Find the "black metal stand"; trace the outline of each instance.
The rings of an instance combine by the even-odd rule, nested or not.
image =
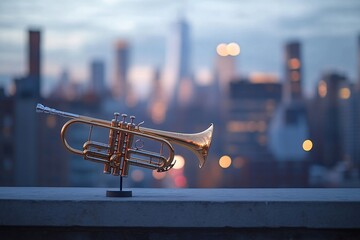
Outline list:
[[[124,177],[120,176],[120,191],[112,191],[108,190],[106,193],[106,196],[109,197],[132,197],[132,191],[123,191],[122,188],[123,178]]]

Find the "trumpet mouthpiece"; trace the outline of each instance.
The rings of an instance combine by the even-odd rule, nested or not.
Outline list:
[[[57,115],[70,118],[79,118],[80,116],[81,115],[70,113],[69,113],[61,111],[51,108],[45,106],[39,103],[38,103],[36,107],[36,112],[39,113],[45,113],[50,114]]]
[[[39,103],[38,103],[36,107],[36,112],[39,113],[46,111],[45,110],[45,106]]]

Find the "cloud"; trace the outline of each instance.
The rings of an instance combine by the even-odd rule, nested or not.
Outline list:
[[[304,37],[333,35],[352,34],[360,31],[360,2],[352,1],[341,1],[343,2],[335,1],[315,1],[310,9],[302,15],[294,17],[292,16],[287,16],[283,17],[278,20],[278,29],[281,29],[283,35],[288,35],[292,34],[296,35],[300,35]]]

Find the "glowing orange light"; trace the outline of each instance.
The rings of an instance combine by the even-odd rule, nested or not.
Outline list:
[[[302,145],[304,151],[309,151],[313,148],[313,144],[311,140],[308,139],[304,141]]]
[[[299,69],[301,65],[300,61],[298,60],[300,59],[294,58],[293,58],[289,60],[288,65],[291,69]]]
[[[342,88],[341,88],[339,92],[339,95],[341,99],[349,99],[351,95],[350,89],[346,87]]]
[[[229,121],[227,124],[227,130],[230,132],[242,132],[246,131],[246,126],[243,122],[239,121]]]
[[[176,155],[174,156],[175,162],[176,160],[174,167],[172,168],[176,169],[180,169],[184,167],[185,163],[185,159],[180,155]]]
[[[218,55],[223,56],[227,56],[228,54],[227,49],[227,45],[224,43],[222,43],[218,45],[216,49],[218,54]]]
[[[223,156],[219,159],[219,164],[222,168],[226,169],[227,168],[231,165],[231,158],[229,156],[225,155]]]
[[[278,76],[276,74],[256,72],[252,72],[254,73],[250,73],[249,79],[251,83],[274,83],[278,82]]]
[[[300,77],[300,76],[299,72],[295,71],[292,71],[291,74],[291,80],[294,81],[299,81]]]
[[[138,182],[142,181],[144,179],[144,175],[143,171],[137,169],[135,170],[131,173],[131,177],[133,181]]]
[[[236,56],[240,54],[240,47],[237,43],[233,42],[231,43],[230,43],[226,46],[226,50],[229,55],[232,56]]]
[[[321,80],[318,86],[318,93],[320,97],[324,98],[327,94],[327,86],[326,82],[322,80],[322,82]]]
[[[166,177],[166,172],[161,172],[153,171],[152,174],[153,178],[157,180],[160,180]]]

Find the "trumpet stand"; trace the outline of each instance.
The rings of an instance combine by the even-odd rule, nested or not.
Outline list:
[[[122,188],[123,182],[123,178],[120,174],[120,182],[119,191],[115,191],[107,190],[106,195],[106,197],[132,197],[132,191],[123,191]]]

